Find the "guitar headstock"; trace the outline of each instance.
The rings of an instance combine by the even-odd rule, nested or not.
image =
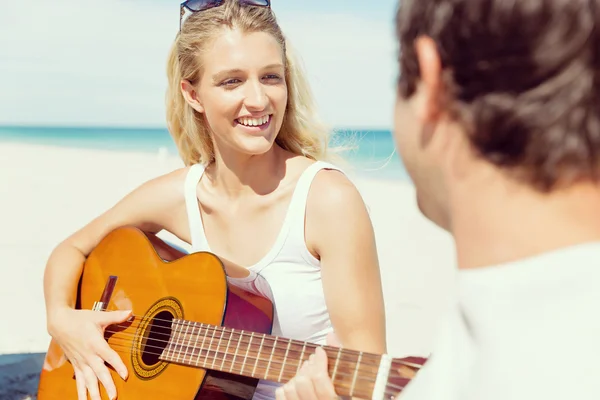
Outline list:
[[[389,375],[385,390],[385,394],[384,399],[389,400],[394,399],[415,376],[428,359],[421,357],[406,357],[404,358],[394,358],[391,363]]]

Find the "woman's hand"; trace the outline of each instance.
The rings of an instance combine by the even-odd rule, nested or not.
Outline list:
[[[338,398],[331,379],[328,374],[328,360],[326,352],[319,346],[313,355],[310,356],[308,360],[304,362],[297,375],[276,391],[276,400],[330,400]],[[327,345],[331,346],[340,347],[341,345],[334,333],[329,333],[327,339]]]
[[[315,352],[308,360],[304,362],[297,375],[276,391],[276,400],[330,400],[338,398],[331,379],[328,374],[327,364],[328,360],[325,352],[321,347],[317,347]]]
[[[61,347],[74,369],[79,400],[86,400],[88,390],[92,400],[101,400],[98,381],[102,383],[110,399],[116,398],[116,388],[105,362],[112,366],[123,379],[127,378],[128,372],[126,367],[118,353],[110,347],[104,338],[104,331],[107,326],[124,322],[131,316],[131,311],[118,311],[102,312],[86,310],[77,310],[69,308],[65,308],[55,311],[49,315],[49,333]]]

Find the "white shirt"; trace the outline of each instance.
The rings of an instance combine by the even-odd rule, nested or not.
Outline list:
[[[249,274],[246,278],[228,278],[229,282],[248,291],[271,299],[275,308],[272,335],[325,345],[327,334],[333,330],[325,299],[321,277],[321,262],[310,253],[305,242],[305,214],[307,201],[312,183],[318,172],[324,169],[342,170],[328,163],[317,161],[305,169],[298,180],[282,226],[274,244],[266,255],[255,264],[247,267]],[[197,197],[197,186],[204,173],[204,166],[199,163],[190,167],[185,182],[186,205],[191,233],[192,251],[211,251],[205,232]],[[275,399],[275,391],[280,384],[262,379],[256,389],[253,400]]]
[[[600,400],[600,243],[591,243],[566,248],[505,265],[458,271],[458,302],[448,314],[426,365],[396,399],[405,400]]]

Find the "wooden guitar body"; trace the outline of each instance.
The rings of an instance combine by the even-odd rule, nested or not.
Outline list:
[[[135,228],[120,228],[108,234],[87,258],[79,285],[77,308],[97,311],[132,310],[134,317],[128,322],[107,327],[105,337],[109,344],[121,357],[130,372],[127,381],[123,381],[114,370],[110,369],[120,400],[167,399],[171,400],[218,399],[252,399],[258,378],[222,372],[218,357],[209,358],[203,365],[214,368],[191,367],[179,362],[175,355],[169,362],[164,359],[167,346],[173,346],[172,320],[183,320],[265,334],[271,334],[273,315],[273,306],[270,300],[250,293],[228,283],[222,262],[212,253],[195,253],[187,255],[177,251],[155,236],[147,235]],[[56,342],[51,341],[40,376],[38,400],[78,400],[73,368]],[[102,400],[109,398],[100,383]],[[182,332],[195,329],[191,326],[180,326]]]

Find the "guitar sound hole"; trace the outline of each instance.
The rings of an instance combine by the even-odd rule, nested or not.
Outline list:
[[[150,324],[150,328],[145,336],[145,342],[142,351],[142,361],[148,366],[152,366],[160,362],[159,357],[167,345],[171,334],[171,323],[173,316],[169,311],[162,311],[155,316]]]

